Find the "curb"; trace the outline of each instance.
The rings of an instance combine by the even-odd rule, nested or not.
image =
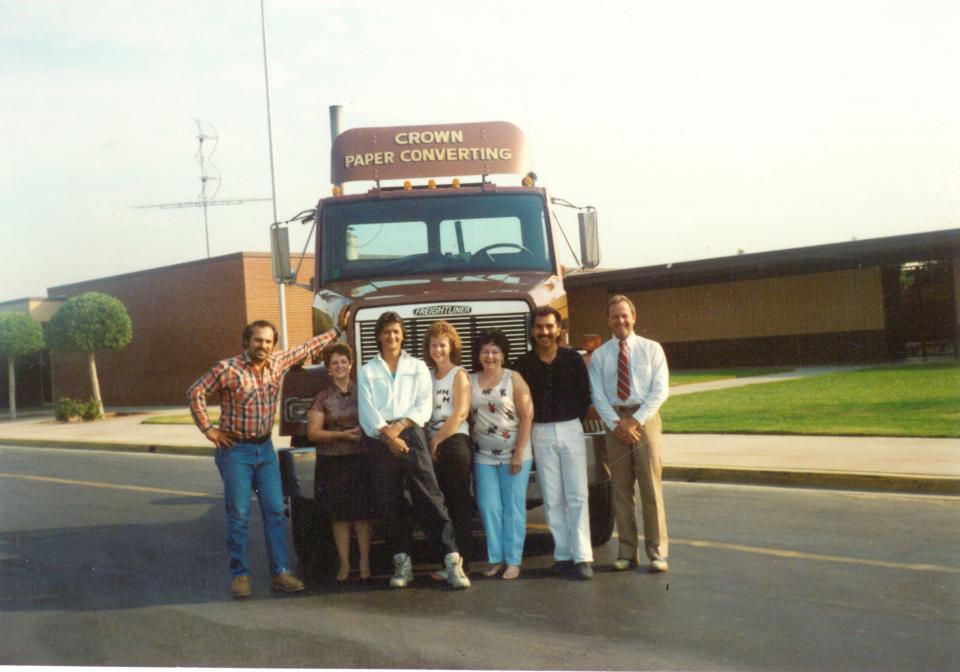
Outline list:
[[[672,481],[738,484],[882,492],[914,494],[960,496],[960,478],[944,476],[931,476],[908,474],[893,474],[869,472],[846,472],[823,470],[810,470],[709,466],[685,466],[663,465],[663,479]]]
[[[198,456],[213,457],[213,447],[152,444],[143,444],[108,442],[94,442],[29,439],[0,438],[0,445],[46,448],[90,450],[121,452],[147,453]]]
[[[717,483],[880,492],[910,494],[960,496],[960,478],[955,477],[865,472],[846,472],[823,470],[795,470],[789,469],[707,466],[663,465],[663,480],[696,483]],[[213,457],[213,447],[175,445],[96,442],[0,438],[0,445],[66,449],[74,449]]]

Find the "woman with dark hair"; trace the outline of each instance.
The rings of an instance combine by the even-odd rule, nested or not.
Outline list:
[[[353,353],[349,345],[338,342],[324,350],[323,359],[329,373],[328,383],[317,393],[308,414],[307,434],[309,439],[317,443],[315,486],[317,498],[323,498],[328,502],[333,518],[333,532],[340,563],[336,579],[337,583],[345,583],[351,572],[349,548],[351,527],[355,530],[359,549],[359,575],[362,582],[371,577],[369,554],[373,513],[371,498],[371,482],[358,419],[357,388],[350,375],[353,364]]]
[[[423,427],[429,422],[432,412],[432,381],[426,362],[402,350],[406,333],[402,318],[396,312],[387,311],[377,319],[375,330],[379,354],[361,367],[358,376],[359,419],[369,451],[376,504],[383,526],[386,546],[394,561],[394,574],[390,581],[391,588],[404,589],[414,581],[413,563],[409,554],[414,542],[404,491],[404,483],[408,483],[415,510],[421,519],[428,536],[442,544],[447,580],[454,589],[468,589],[470,581],[463,571],[454,531],[436,476]]]
[[[473,419],[474,467],[477,500],[486,531],[488,559],[492,566],[483,573],[490,578],[503,571],[502,579],[511,580],[519,577],[526,529],[526,491],[532,463],[530,444],[533,410],[529,389],[521,375],[503,366],[509,355],[509,341],[501,330],[493,329],[480,334],[474,347],[475,373],[470,375]]]
[[[470,490],[472,448],[467,421],[470,408],[470,384],[467,372],[460,364],[462,345],[458,332],[448,321],[440,320],[432,324],[424,336],[427,365],[432,365],[433,409],[431,417],[425,427],[429,450],[434,462],[437,478],[453,523],[457,545],[466,571],[472,548],[472,532],[473,506]],[[446,579],[445,574],[443,569],[435,574],[435,578]]]

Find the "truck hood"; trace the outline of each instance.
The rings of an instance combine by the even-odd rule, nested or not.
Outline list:
[[[417,303],[435,301],[450,302],[515,298],[519,296],[530,296],[536,306],[545,302],[561,289],[560,277],[539,272],[514,272],[510,273],[449,275],[429,278],[387,278],[332,282],[327,284],[325,288],[353,301],[359,300],[368,305]]]

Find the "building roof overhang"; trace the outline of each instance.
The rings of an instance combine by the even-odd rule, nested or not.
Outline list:
[[[877,266],[897,265],[913,261],[925,261],[960,257],[960,229],[948,229],[933,232],[903,235],[781,250],[624,269],[577,272],[569,273],[564,281],[568,287],[577,288],[602,285],[613,291],[630,291],[687,286],[845,270]]]

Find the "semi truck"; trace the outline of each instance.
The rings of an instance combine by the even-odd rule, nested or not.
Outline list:
[[[470,368],[474,337],[484,329],[499,327],[509,339],[512,359],[530,348],[530,313],[538,305],[551,305],[560,311],[566,333],[568,309],[559,254],[562,232],[550,204],[570,202],[550,198],[531,170],[526,140],[520,128],[507,122],[493,122],[352,129],[339,133],[334,122],[331,162],[332,193],[300,218],[312,219],[316,230],[312,306],[314,334],[338,325],[355,353],[357,368],[378,354],[373,328],[381,313],[395,311],[404,319],[407,335],[404,347],[412,356],[425,356],[424,333],[435,320],[445,319],[456,327],[463,341],[462,363]],[[323,365],[293,369],[285,378],[281,400],[280,434],[291,437],[291,448],[278,451],[296,552],[305,568],[327,563],[334,555],[323,500],[314,496],[315,449],[306,438],[306,417],[313,398],[327,377]],[[612,534],[613,518],[609,480],[602,461],[604,434],[598,418],[590,415],[584,422],[587,443],[592,541],[596,546],[607,542]],[[581,265],[589,268],[598,265],[596,210],[579,207]],[[543,503],[535,466],[528,487],[528,508]],[[289,255],[288,243],[275,237],[275,254]],[[357,183],[370,188],[359,193],[345,194],[345,186]]]

